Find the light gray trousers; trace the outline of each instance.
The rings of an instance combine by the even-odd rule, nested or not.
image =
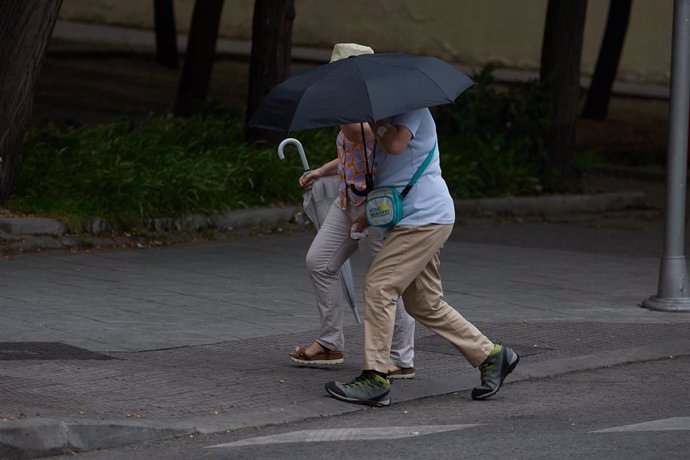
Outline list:
[[[308,251],[306,258],[307,270],[314,288],[321,324],[319,335],[316,341],[327,349],[344,351],[343,319],[344,311],[349,309],[338,272],[341,267],[358,248],[364,262],[364,267],[367,271],[374,257],[383,245],[388,230],[375,227],[368,227],[368,236],[358,240],[350,239],[350,227],[362,211],[362,207],[350,207],[346,210],[341,209],[336,201],[331,207]],[[390,352],[390,362],[399,367],[414,367],[414,333],[415,321],[405,310],[401,299],[398,298]]]

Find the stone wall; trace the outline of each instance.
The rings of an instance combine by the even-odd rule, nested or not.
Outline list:
[[[293,39],[295,45],[330,49],[333,43],[350,41],[368,44],[378,51],[402,51],[418,54],[431,54],[463,65],[478,66],[494,61],[507,68],[528,71],[538,71],[547,0],[432,0],[424,2],[417,0],[297,0]],[[669,0],[634,0],[630,24],[619,71],[619,80],[632,82],[665,84],[669,82],[670,70],[673,2]],[[148,29],[153,27],[152,1],[135,0],[64,0],[60,18],[74,21],[109,24]],[[606,21],[609,1],[589,0],[582,66],[584,75],[592,74]],[[221,27],[221,35],[227,38],[245,40],[250,39],[253,0],[226,0]],[[194,0],[175,0],[178,31],[183,34],[188,30]]]

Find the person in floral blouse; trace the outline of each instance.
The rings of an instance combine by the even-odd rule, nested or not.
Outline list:
[[[375,227],[364,228],[362,219],[367,188],[367,170],[375,174],[372,154],[375,147],[375,137],[368,124],[355,123],[342,126],[336,140],[337,158],[299,177],[299,185],[307,190],[311,189],[314,179],[338,173],[339,179],[339,193],[321,226],[306,256],[307,270],[313,285],[321,322],[319,335],[312,344],[305,347],[297,347],[290,354],[291,360],[302,365],[329,365],[344,362],[343,316],[347,306],[338,272],[341,266],[359,249],[367,270],[376,254],[382,246],[387,234],[387,229]],[[414,361],[414,319],[405,312],[402,300],[398,300],[390,355],[389,378],[411,378],[415,376]],[[353,44],[336,44],[331,61],[359,54],[374,53],[371,48]]]

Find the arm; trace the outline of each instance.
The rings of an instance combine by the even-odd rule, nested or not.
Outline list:
[[[394,155],[398,155],[405,151],[409,142],[412,138],[412,134],[407,127],[400,125],[394,125],[384,119],[375,123],[371,124],[371,129],[375,134],[379,144],[390,154]]]
[[[333,175],[337,173],[338,158],[332,160],[318,168],[304,173],[299,179],[299,185],[303,187],[305,190],[309,190],[312,188],[313,182],[316,179],[324,176]]]

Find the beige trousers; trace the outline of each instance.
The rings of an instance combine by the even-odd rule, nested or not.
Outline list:
[[[433,225],[403,226],[393,228],[372,263],[365,280],[364,369],[386,372],[394,325],[397,298],[402,297],[405,308],[410,315],[434,332],[452,343],[474,367],[481,365],[495,345],[474,326],[443,300],[443,291],[439,271],[439,252],[451,233],[453,225]]]

